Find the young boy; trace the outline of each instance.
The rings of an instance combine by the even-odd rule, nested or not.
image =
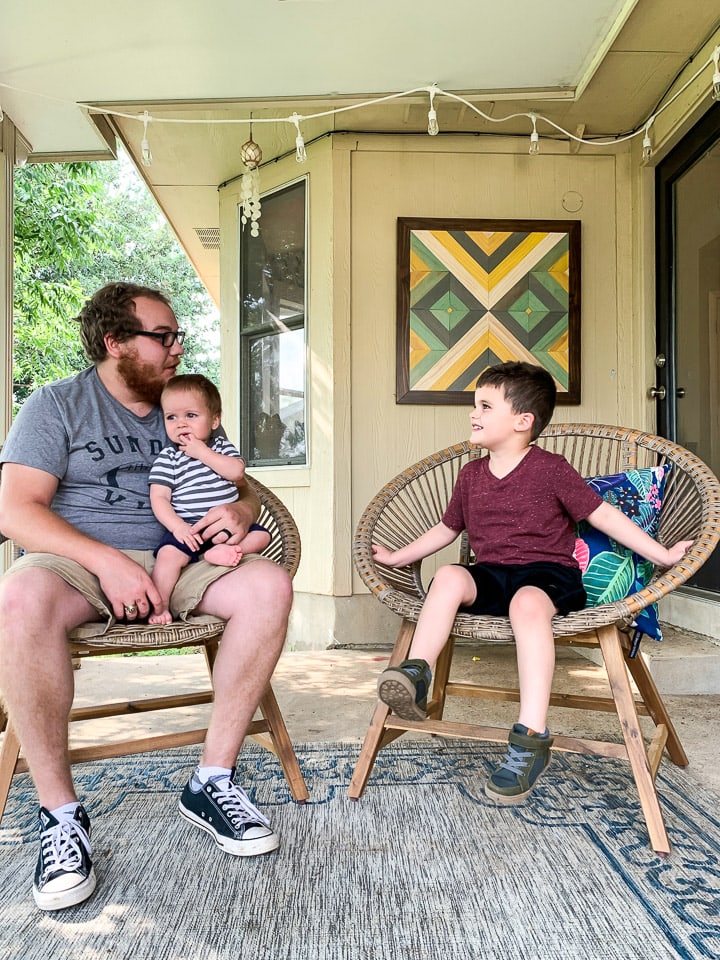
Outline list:
[[[271,540],[268,531],[258,524],[251,525],[245,538],[237,544],[205,542],[192,531],[192,525],[203,517],[211,507],[238,500],[237,482],[245,477],[245,464],[235,447],[224,437],[210,438],[221,421],[221,397],[215,385],[201,374],[173,376],[162,392],[161,401],[166,431],[173,444],[162,451],[152,465],[149,477],[151,506],[156,517],[168,531],[155,551],[156,560],[152,578],[163,600],[163,610],[149,616],[148,623],[165,624],[172,622],[169,600],[182,569],[202,556],[207,562],[221,566],[236,567],[243,555],[262,552]]]
[[[564,458],[532,444],[552,417],[556,394],[554,380],[544,369],[526,363],[510,362],[487,369],[476,383],[470,442],[486,449],[489,455],[468,463],[460,472],[449,504],[441,522],[410,544],[396,551],[373,544],[375,559],[384,566],[403,566],[424,558],[449,545],[466,528],[476,563],[469,566],[457,564],[440,567],[431,584],[417,624],[408,660],[383,672],[378,680],[378,696],[402,719],[425,719],[431,670],[448,638],[457,611],[509,617],[516,643],[520,693],[519,719],[509,733],[507,754],[485,784],[486,795],[500,804],[515,804],[526,798],[549,763],[552,739],[546,726],[555,656],[551,618],[585,607],[586,597],[574,551],[576,522],[584,520],[659,566],[669,567],[683,556],[693,541],[683,541],[669,549],[659,544],[615,507],[603,501]]]

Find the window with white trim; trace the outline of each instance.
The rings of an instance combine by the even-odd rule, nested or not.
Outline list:
[[[252,237],[249,230],[240,228],[239,298],[240,302],[241,448],[249,466],[303,465],[307,463],[306,424],[306,373],[307,179],[303,179],[263,196],[259,236]]]

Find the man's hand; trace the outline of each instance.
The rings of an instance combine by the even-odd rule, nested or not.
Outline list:
[[[244,478],[238,485],[239,499],[232,503],[211,508],[203,518],[194,524],[191,530],[193,534],[200,534],[205,542],[210,540],[216,543],[238,544],[246,535],[251,525],[257,521],[261,507],[260,501]]]
[[[243,501],[237,501],[233,503],[212,507],[203,518],[195,523],[190,529],[193,534],[200,535],[205,542],[211,540],[215,543],[224,543],[237,544],[245,537],[251,524],[255,522],[258,514],[249,504]]]
[[[151,578],[144,568],[119,551],[114,551],[112,557],[103,564],[101,572],[96,573],[102,589],[109,601],[116,619],[131,622],[141,621],[147,618],[153,608],[158,613],[163,607],[161,597]]]

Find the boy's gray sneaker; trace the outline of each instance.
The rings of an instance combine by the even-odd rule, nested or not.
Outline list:
[[[524,725],[516,723],[508,735],[508,750],[503,760],[487,781],[485,785],[485,794],[498,804],[509,805],[520,803],[530,794],[540,776],[550,764],[552,740],[548,733],[540,734],[531,731]]]
[[[271,852],[279,846],[279,838],[270,828],[269,822],[251,802],[242,788],[234,782],[235,767],[229,777],[225,776],[211,778],[208,782],[202,785],[194,773],[185,786],[179,804],[179,812],[183,817],[209,833],[224,851],[236,856],[252,856]]]
[[[428,663],[421,659],[411,659],[402,662],[398,667],[389,667],[378,677],[377,690],[379,699],[388,706],[399,718],[407,720],[427,720],[427,698],[432,676]]]
[[[63,909],[81,903],[93,893],[96,885],[96,879],[91,859],[90,830],[89,818],[83,806],[79,804],[72,819],[57,820],[46,808],[41,807],[39,813],[41,832],[40,842],[41,847],[34,878],[33,894],[36,905],[42,910],[49,911]]]

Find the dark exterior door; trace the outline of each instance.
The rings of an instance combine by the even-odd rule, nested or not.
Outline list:
[[[656,173],[657,286],[658,307],[656,381],[651,387],[657,400],[658,432],[693,451],[720,476],[720,104],[715,104],[658,167]],[[720,553],[716,552],[689,584],[692,589],[720,596]]]

